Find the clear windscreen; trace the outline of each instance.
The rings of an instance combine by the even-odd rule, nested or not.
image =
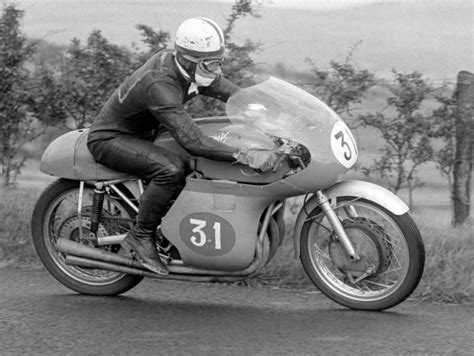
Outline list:
[[[331,126],[340,119],[328,106],[307,92],[277,78],[271,77],[260,84],[240,90],[228,99],[226,109],[228,117],[233,123],[247,126],[251,129],[260,131],[266,134],[294,141],[304,145],[312,153],[317,151],[318,144],[314,138],[326,127]]]

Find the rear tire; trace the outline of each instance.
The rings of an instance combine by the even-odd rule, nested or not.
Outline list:
[[[343,275],[349,273],[351,268],[335,260],[342,255],[333,253],[343,251],[337,244],[331,241],[331,232],[324,222],[325,218],[318,206],[309,215],[308,221],[304,224],[301,235],[301,251],[300,258],[307,275],[321,292],[334,301],[351,309],[376,311],[390,308],[404,301],[414,290],[421,279],[424,267],[425,251],[419,230],[408,213],[398,216],[393,214],[383,207],[369,200],[346,197],[338,198],[336,211],[340,219],[348,221],[346,232],[353,243],[356,237],[367,246],[372,246],[371,258],[377,264],[377,271],[370,276],[356,283]],[[366,216],[352,218],[344,215],[344,204],[362,213],[367,210]],[[357,224],[361,227],[358,231]],[[343,262],[349,261],[345,258]]]
[[[40,196],[35,206],[32,217],[31,226],[33,241],[37,254],[48,271],[61,283],[67,287],[81,294],[93,295],[110,296],[121,294],[136,286],[144,277],[115,272],[85,269],[65,264],[64,255],[55,249],[56,241],[64,231],[69,232],[68,237],[75,236],[78,224],[82,224],[82,229],[87,230],[86,217],[79,221],[74,210],[74,203],[67,200],[78,195],[79,187],[79,181],[59,179],[47,187]],[[134,217],[135,213],[126,203],[116,199],[109,199],[115,212],[119,212],[129,219]],[[120,245],[112,245],[107,248],[118,251]],[[92,187],[86,186],[83,194],[90,193]],[[101,229],[105,232],[108,228],[101,222]],[[63,203],[71,207],[62,208]],[[66,210],[59,217],[61,209]],[[87,241],[76,241],[83,243],[87,244]],[[97,277],[93,276],[95,271]]]

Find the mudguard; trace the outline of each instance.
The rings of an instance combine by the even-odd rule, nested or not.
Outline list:
[[[409,207],[403,202],[403,200],[388,190],[378,185],[364,181],[352,180],[347,181],[342,181],[337,183],[323,191],[330,201],[337,198],[346,196],[363,198],[381,205],[395,215],[402,215],[409,211]],[[300,235],[304,224],[309,214],[318,204],[316,196],[313,196],[307,201],[301,209],[297,217],[295,224],[294,242],[295,252],[295,258],[298,258],[300,253]]]

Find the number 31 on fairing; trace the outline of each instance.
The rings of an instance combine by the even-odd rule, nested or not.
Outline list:
[[[333,127],[331,133],[331,148],[336,158],[344,167],[349,168],[353,166],[356,162],[358,157],[358,152],[356,142],[350,130],[343,121],[337,121]]]
[[[218,215],[206,212],[195,212],[184,217],[180,223],[180,236],[185,245],[191,250],[199,254],[207,256],[221,256],[229,252],[235,244],[236,240],[235,232],[229,221]]]

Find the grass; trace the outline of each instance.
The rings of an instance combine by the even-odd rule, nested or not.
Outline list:
[[[5,266],[30,267],[39,267],[40,263],[33,246],[31,238],[30,226],[30,222],[34,204],[40,193],[40,190],[36,188],[16,188],[10,189],[0,188],[0,194],[1,198],[0,203],[0,215],[1,219],[0,230],[0,267]]]
[[[472,235],[472,224],[463,227],[446,229],[441,229],[434,227],[422,226],[422,234],[426,241],[426,261],[424,274],[419,286],[415,292],[415,296],[423,300],[425,300],[448,303],[455,303],[472,302],[474,294],[474,239]]]

